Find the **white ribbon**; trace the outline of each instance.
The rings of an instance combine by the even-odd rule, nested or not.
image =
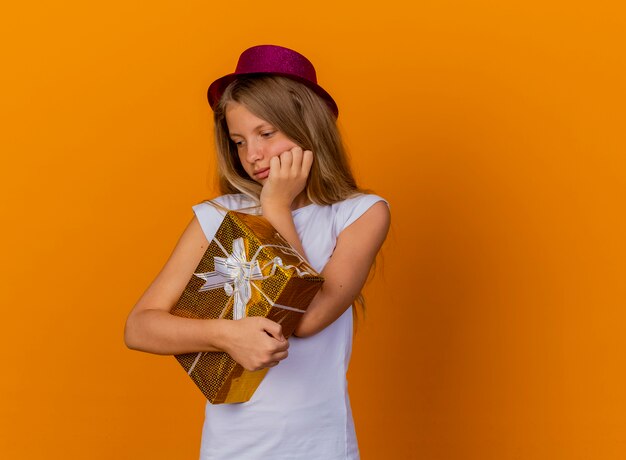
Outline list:
[[[310,273],[293,265],[285,265],[280,257],[276,257],[261,268],[256,260],[262,249],[270,247],[277,248],[288,254],[302,259],[298,253],[290,247],[278,245],[261,245],[250,261],[247,261],[243,238],[239,238],[233,241],[232,253],[228,254],[219,241],[214,238],[215,241],[227,257],[214,257],[214,272],[194,273],[194,275],[204,280],[204,284],[200,287],[199,292],[215,289],[222,287],[228,296],[234,296],[233,320],[241,319],[246,315],[245,308],[251,297],[251,287],[256,288],[268,301],[272,306],[305,313],[303,310],[274,303],[256,284],[252,284],[252,281],[263,280],[273,276],[277,267],[288,269],[294,268],[299,277]],[[271,265],[270,273],[266,276],[261,272]]]
[[[199,289],[199,292],[215,289],[223,286],[224,290],[228,296],[234,296],[233,319],[237,320],[242,319],[245,315],[245,307],[251,297],[251,280],[260,280],[264,278],[258,263],[256,260],[247,262],[244,244],[242,237],[233,241],[233,245],[232,254],[227,254],[227,258],[221,257],[214,257],[214,262],[215,270],[211,272],[201,273],[194,274],[205,281],[204,285]]]
[[[294,268],[298,276],[312,273],[292,265],[285,265],[280,257],[276,257],[261,268],[256,260],[262,249],[270,247],[279,249],[284,253],[296,257],[304,262],[303,258],[292,247],[277,245],[264,245],[260,246],[250,261],[247,261],[243,238],[239,238],[233,241],[232,253],[228,253],[217,238],[212,238],[227,257],[214,257],[214,271],[202,273],[194,273],[194,275],[204,280],[204,284],[200,287],[199,292],[216,289],[222,287],[229,297],[234,297],[233,306],[233,320],[239,320],[246,316],[246,306],[252,296],[252,286],[268,301],[271,306],[287,310],[304,313],[304,310],[275,303],[252,281],[264,280],[274,275],[277,267],[285,269]],[[203,353],[199,352],[188,371],[189,376]],[[270,273],[264,277],[263,271],[271,265]]]

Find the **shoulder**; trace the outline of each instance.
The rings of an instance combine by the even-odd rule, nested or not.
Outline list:
[[[359,193],[342,201],[333,204],[332,206],[335,212],[335,229],[338,234],[366,214],[372,215],[374,221],[381,220],[381,225],[388,225],[389,217],[389,204],[387,200],[378,195],[374,194]]]

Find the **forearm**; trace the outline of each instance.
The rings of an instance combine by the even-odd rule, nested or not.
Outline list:
[[[344,289],[339,286],[323,286],[310,304],[296,328],[293,334],[299,337],[309,337],[323,330],[341,316],[349,307],[353,302],[358,292],[354,292],[353,288]]]
[[[146,309],[132,313],[127,320],[124,333],[125,342],[128,347],[132,349],[156,354],[169,355],[206,351],[222,351],[226,340],[227,320],[219,319],[209,319],[205,320],[179,317],[163,310]]]
[[[263,208],[263,215],[283,238],[307,261],[307,257],[296,229],[292,216],[291,209],[286,207],[282,208],[271,208],[268,206]]]

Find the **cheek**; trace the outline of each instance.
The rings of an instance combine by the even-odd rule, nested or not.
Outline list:
[[[268,153],[270,157],[278,156],[284,152],[292,149],[298,145],[288,139],[281,139],[273,143]]]

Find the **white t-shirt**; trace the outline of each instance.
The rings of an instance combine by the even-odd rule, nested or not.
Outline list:
[[[202,436],[200,460],[359,460],[359,454],[347,389],[346,375],[351,353],[353,329],[352,306],[342,316],[319,333],[307,338],[290,337],[289,357],[270,369],[250,400],[244,403],[213,405],[207,402]],[[311,266],[320,273],[333,253],[338,234],[357,219],[376,202],[383,200],[380,196],[362,194],[332,205],[324,206],[312,204],[293,211],[294,223]],[[213,239],[223,215],[207,202],[192,207],[208,240]],[[254,206],[254,202],[242,194],[225,195],[213,200],[228,209],[234,210]]]

